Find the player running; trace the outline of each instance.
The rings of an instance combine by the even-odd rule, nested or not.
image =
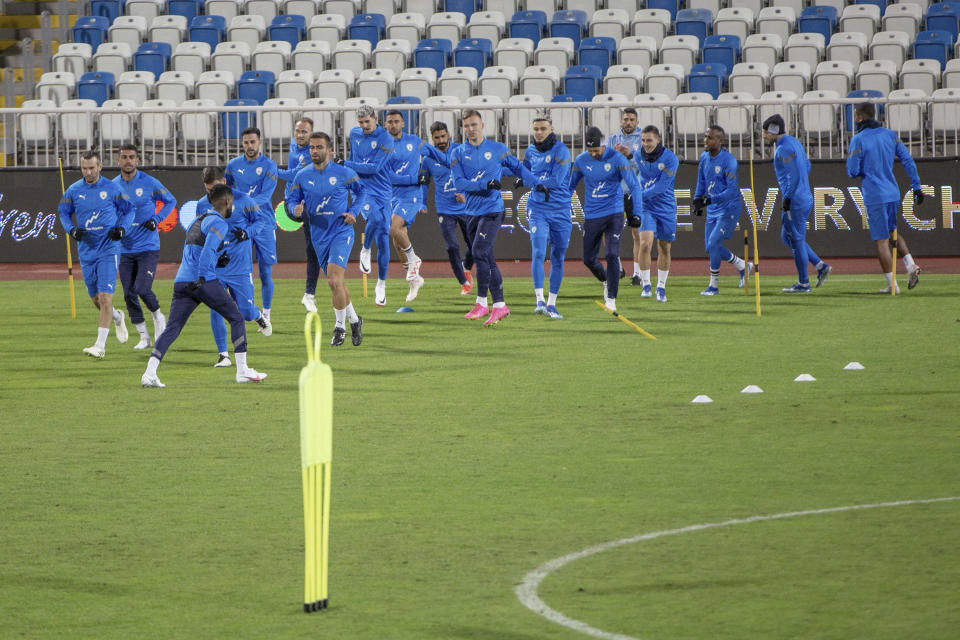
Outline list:
[[[642,223],[639,228],[632,228],[634,232],[639,231],[640,253],[640,275],[642,287],[641,297],[649,297],[651,292],[650,272],[651,262],[651,249],[655,237],[658,245],[656,296],[658,302],[667,302],[665,287],[670,268],[672,243],[676,240],[676,218],[677,208],[674,188],[679,162],[675,153],[663,146],[658,128],[649,124],[642,131],[638,177],[643,187],[643,208]]]
[[[607,146],[616,150],[625,156],[639,179],[639,169],[636,157],[642,147],[642,135],[638,128],[638,115],[636,109],[629,107],[623,110],[621,117],[621,127],[620,131],[609,136],[607,142]],[[632,253],[634,266],[631,281],[631,286],[639,286],[643,284],[640,268],[643,261],[641,249],[641,239],[639,227],[631,227],[631,232],[633,243]],[[625,211],[632,211],[632,205],[629,201],[630,197],[629,188],[625,183],[621,185],[627,200],[624,204]],[[649,265],[649,247],[646,254],[646,264]]]

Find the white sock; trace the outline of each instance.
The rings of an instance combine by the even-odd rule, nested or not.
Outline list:
[[[242,352],[235,352],[235,357],[237,369],[238,372],[244,372],[247,368],[247,352],[246,351]]]
[[[819,261],[815,267],[815,269],[819,270],[823,267],[825,263],[821,260],[822,261]]]
[[[905,266],[908,271],[912,270],[915,266],[915,263],[913,259],[911,254],[907,254],[903,256],[903,262]]]
[[[613,298],[606,298],[605,301],[605,306],[611,310],[616,311],[616,300]]]
[[[159,308],[158,310],[151,312],[152,317],[154,321],[155,322],[156,322],[164,317],[163,316],[162,312]]]
[[[406,260],[408,265],[413,263],[418,259],[413,249],[411,245],[401,250],[404,254],[406,256]]]
[[[734,254],[729,262],[735,266],[739,270],[744,270],[746,265],[745,261],[741,258],[735,255]]]
[[[352,324],[358,322],[359,318],[353,307],[352,302],[347,305],[345,309],[346,316],[348,321]]]
[[[377,282],[376,287],[385,290],[386,282],[386,280],[382,280],[378,279]]]
[[[543,302],[544,300],[544,291],[542,287],[540,288],[535,288],[534,290],[537,302]]]
[[[147,367],[145,373],[147,375],[152,376],[156,376],[157,371],[160,361],[157,357],[151,356],[148,361]]]
[[[639,277],[641,273],[639,266],[637,262],[634,262],[634,267],[633,276],[635,277]]]
[[[889,287],[890,286],[891,286],[893,282],[893,276],[892,272],[888,272],[884,274]]]
[[[145,322],[141,322],[134,325],[137,330],[139,335],[143,338],[150,338],[147,330]]]
[[[106,342],[110,332],[109,328],[98,328],[98,336],[96,341],[95,346],[101,348],[101,349],[105,348]]]
[[[550,306],[555,306],[558,294],[556,293],[550,292],[548,295],[547,305]]]
[[[229,357],[229,356],[228,352],[224,351],[223,352],[219,352],[219,355],[222,357]]]
[[[335,327],[343,329],[345,328],[346,309],[335,309]]]
[[[640,276],[643,285],[650,285],[650,269],[640,269]]]
[[[710,282],[709,286],[715,288],[719,288],[719,274],[711,272],[710,278]]]
[[[488,302],[486,297],[483,297],[477,296],[476,300],[476,304],[478,304],[484,307],[488,307]]]
[[[669,270],[658,270],[658,275],[657,288],[665,288],[668,276]]]
[[[493,304],[493,308],[497,309],[506,307],[506,306],[505,302],[496,302]]]
[[[270,317],[271,309],[267,308],[263,308],[262,310],[262,314],[265,320],[269,322],[270,321]]]
[[[121,312],[118,309],[114,308],[112,310],[112,317],[115,322],[119,322],[122,318]]]

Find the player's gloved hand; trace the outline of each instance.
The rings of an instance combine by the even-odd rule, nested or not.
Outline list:
[[[791,208],[791,199],[788,197],[784,197],[783,202],[782,209],[785,211],[789,211]]]
[[[692,205],[693,213],[697,216],[702,216],[704,211],[706,207],[706,200],[702,196],[694,198]]]
[[[75,241],[79,242],[85,234],[85,230],[79,227],[75,227],[70,231],[70,235]]]
[[[626,213],[626,217],[627,225],[632,228],[638,228],[642,226],[642,218],[631,211],[633,210],[628,210]]]
[[[232,230],[233,235],[237,241],[246,241],[249,237],[245,229],[238,227],[234,227]]]
[[[486,188],[492,190],[497,190],[501,189],[501,184],[499,180],[493,179],[486,184]]]
[[[913,193],[914,203],[919,206],[924,201],[925,195],[921,190],[914,190]]]
[[[121,240],[125,235],[125,230],[119,226],[114,226],[108,233],[108,237],[113,240]]]
[[[206,284],[206,281],[204,277],[200,277],[195,281],[188,283],[187,287],[188,291],[195,291],[202,287],[202,286]]]
[[[157,222],[152,218],[151,218],[141,224],[142,227],[150,231],[157,230]]]
[[[345,161],[344,157],[340,154],[336,154],[333,158],[333,162],[340,165],[344,165]]]
[[[219,255],[216,265],[217,268],[222,268],[228,265],[230,261],[230,257],[225,251]]]
[[[424,186],[429,185],[431,181],[431,177],[429,173],[423,173],[418,176],[418,184]]]
[[[536,186],[535,191],[539,192],[544,194],[544,202],[549,202],[549,192],[546,187],[541,184]]]

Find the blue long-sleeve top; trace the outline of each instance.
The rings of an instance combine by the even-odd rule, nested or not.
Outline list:
[[[366,187],[354,170],[329,161],[322,171],[312,164],[300,170],[297,174],[286,197],[286,209],[292,212],[300,202],[304,203],[304,215],[309,215],[311,236],[316,241],[332,236],[349,225],[343,220],[343,214],[349,212],[356,217],[360,212]]]
[[[615,214],[623,214],[624,208],[622,182],[626,183],[631,193],[633,204],[633,215],[642,216],[644,203],[643,190],[627,160],[620,152],[608,147],[599,159],[595,159],[587,152],[580,153],[574,161],[569,180],[569,188],[571,192],[575,190],[580,181],[584,180],[584,195],[583,206],[585,219],[593,219],[605,217]]]
[[[774,170],[782,194],[782,198],[791,200],[791,207],[796,206],[805,209],[812,203],[812,194],[809,183],[809,176],[811,169],[811,164],[801,143],[794,137],[787,135],[782,135],[776,143],[774,158]]]
[[[229,186],[248,195],[257,203],[264,222],[268,221],[275,221],[272,203],[272,197],[277,184],[277,167],[276,162],[261,154],[251,162],[243,155],[233,158],[227,165],[225,172],[226,181]],[[269,225],[264,224],[263,230],[274,230]]]
[[[360,126],[352,128],[349,135],[350,143],[350,155],[344,166],[354,171],[361,178],[365,195],[370,198],[389,201],[392,196],[393,190],[390,178],[385,169],[388,158],[394,151],[394,139],[383,127],[379,126],[371,134],[365,134]]]
[[[419,179],[421,163],[421,150],[425,143],[418,136],[408,133],[401,133],[400,138],[393,138],[394,152],[388,156],[387,165],[393,191],[392,198],[400,200],[406,200],[415,197],[422,196],[422,187],[419,183]]]
[[[104,256],[117,255],[121,252],[121,241],[110,239],[107,235],[112,228],[119,226],[129,233],[134,216],[134,209],[126,193],[112,181],[101,176],[97,182],[91,185],[82,179],[71,185],[65,192],[58,206],[58,212],[61,224],[65,232],[69,233],[77,226],[85,231],[78,244],[78,254],[82,263],[91,263]]]
[[[669,149],[661,148],[660,154],[648,160],[641,152],[635,158],[639,157],[638,167],[639,171],[638,177],[643,187],[644,210],[655,214],[668,215],[676,215],[675,183],[679,162],[676,154]]]
[[[526,149],[522,162],[518,162],[513,172],[520,173],[525,185],[532,190],[527,202],[536,212],[541,213],[569,216],[571,208],[571,189],[569,184],[572,158],[569,150],[558,138],[553,146],[545,152],[539,151],[534,143]],[[549,195],[535,190],[538,185],[548,189]]]
[[[737,175],[738,163],[735,157],[725,149],[721,149],[715,156],[706,151],[702,153],[699,160],[697,184],[694,197],[701,197],[710,198],[710,203],[706,209],[707,216],[713,216],[739,214],[741,210],[740,203],[740,194]]]
[[[450,142],[446,152],[441,152],[432,145],[426,144],[423,148],[427,153],[422,160],[422,170],[428,172],[432,177],[434,186],[435,211],[440,215],[462,215],[465,211],[467,205],[456,200],[455,195],[462,192],[457,190],[454,177],[450,167],[450,163],[455,149],[461,145],[458,143]],[[428,185],[423,185],[423,202],[427,202]]]
[[[851,138],[848,157],[846,161],[848,175],[852,178],[862,177],[861,188],[866,206],[901,201],[901,192],[893,173],[894,160],[899,159],[904,166],[911,181],[911,188],[916,191],[922,187],[914,160],[895,132],[889,129],[869,124]]]
[[[288,182],[292,181],[298,171],[305,166],[311,163],[309,142],[303,146],[298,145],[295,138],[291,138],[288,149],[288,169],[278,169],[277,174],[278,178]]]
[[[134,217],[129,230],[121,241],[121,253],[138,253],[148,251],[158,251],[160,247],[159,234],[156,228],[150,230],[143,227],[142,224],[152,219],[158,224],[166,218],[177,205],[177,201],[159,181],[138,169],[129,181],[124,179],[123,174],[116,176],[113,180],[126,194],[134,209]],[[164,204],[158,212],[155,205],[158,201]]]
[[[224,267],[217,268],[217,272],[220,276],[228,278],[247,275],[252,273],[252,253],[251,240],[262,228],[264,223],[259,213],[259,207],[254,200],[242,192],[233,189],[233,207],[231,216],[226,221],[229,233],[225,235],[222,248],[230,257],[229,263]],[[214,212],[207,195],[197,202],[196,212],[198,216]],[[249,239],[239,242],[233,234],[233,228],[243,228],[248,233]]]
[[[181,263],[175,278],[175,282],[196,282],[201,276],[208,282],[217,280],[216,265],[219,254],[228,235],[228,224],[216,211],[198,217],[187,231]]]
[[[468,142],[463,143],[453,151],[451,159],[451,170],[453,174],[455,188],[466,195],[465,215],[476,216],[504,212],[504,203],[500,189],[488,189],[486,185],[492,180],[501,180],[504,172],[503,162],[510,154],[509,149],[502,143],[485,138],[480,145],[476,146]]]

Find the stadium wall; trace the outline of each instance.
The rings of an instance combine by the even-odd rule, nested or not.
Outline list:
[[[61,192],[58,171],[47,169],[20,170],[6,169],[0,173],[0,262],[60,262],[64,260],[63,234],[55,213]],[[857,181],[847,178],[843,162],[826,160],[813,162],[811,181],[815,197],[815,211],[809,222],[808,242],[824,257],[858,257],[875,255],[866,230],[863,200]],[[917,160],[927,199],[916,211],[908,194],[904,197],[900,227],[916,255],[960,256],[960,193],[960,160]],[[770,161],[754,163],[756,198],[750,188],[749,165],[741,163],[739,173],[744,208],[755,216],[759,207],[758,234],[760,257],[789,257],[789,251],[780,243],[780,196]],[[678,207],[678,232],[672,255],[679,258],[703,256],[703,218],[692,217],[689,207],[696,182],[696,163],[681,163],[676,184]],[[506,204],[504,228],[497,240],[497,257],[504,259],[529,259],[527,189],[512,191],[512,181],[506,178],[503,191]],[[430,212],[419,216],[411,231],[419,255],[429,260],[446,260],[447,256],[433,209],[431,186]],[[204,195],[197,167],[172,169],[145,169],[167,186],[181,204]],[[300,261],[304,260],[302,232],[277,229],[279,260]],[[185,231],[179,225],[162,235],[161,261],[179,261]],[[572,201],[575,222],[568,259],[582,256],[582,185]],[[910,183],[899,164],[895,172],[905,194]],[[67,185],[80,178],[78,171],[66,172]],[[623,242],[623,257],[630,257],[632,242]],[[742,250],[735,238],[727,244],[739,254]],[[282,200],[282,185],[274,194],[275,205]],[[107,170],[107,177],[116,175],[115,170]],[[742,217],[741,227],[750,219]]]

